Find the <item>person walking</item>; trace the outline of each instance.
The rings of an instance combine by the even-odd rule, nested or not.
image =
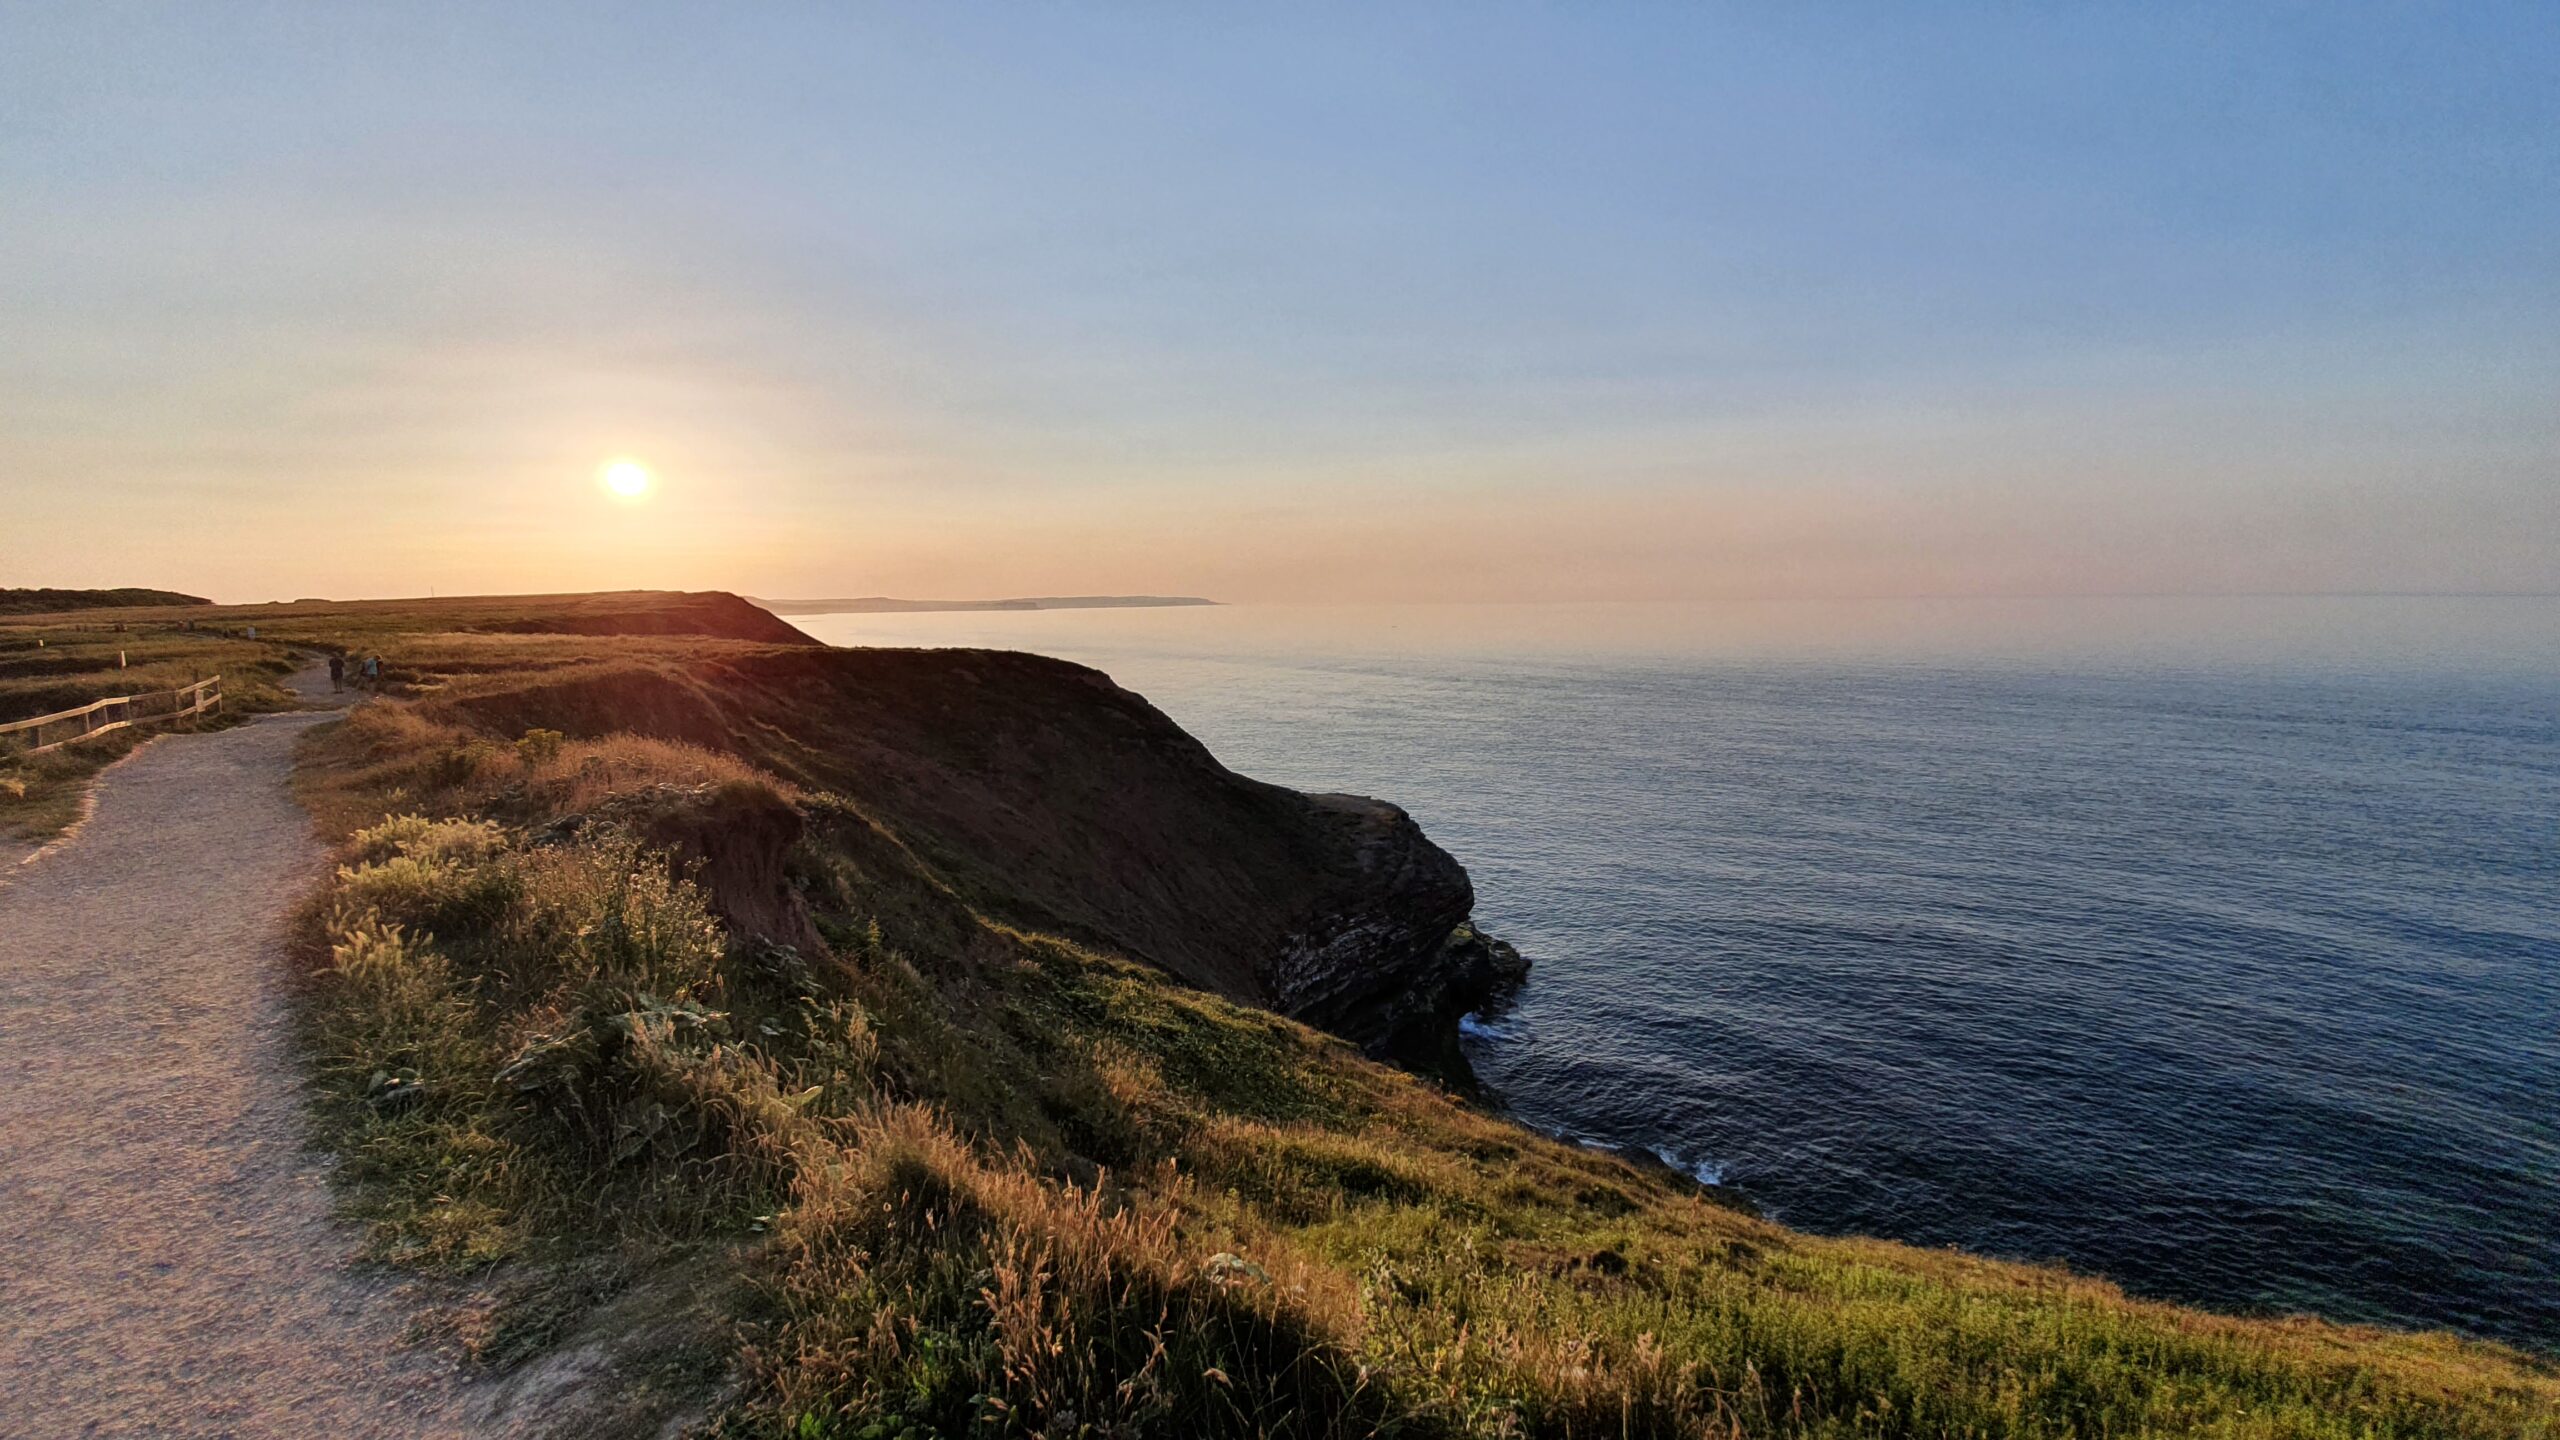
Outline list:
[[[364,687],[378,693],[381,681],[381,657],[377,654],[367,657],[363,664]]]
[[[328,660],[328,669],[332,692],[339,693],[343,688],[346,664],[343,656],[332,654]]]

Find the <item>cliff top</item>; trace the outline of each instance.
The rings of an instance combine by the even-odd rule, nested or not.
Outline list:
[[[171,591],[130,587],[101,589],[0,588],[0,615],[45,614],[104,609],[210,605],[206,599]]]
[[[262,635],[359,644],[367,636],[473,633],[572,634],[598,636],[691,636],[775,644],[816,644],[813,639],[768,612],[728,592],[631,591],[547,595],[422,597],[405,599],[338,600],[316,599],[223,606],[189,600],[184,614],[173,614],[154,602],[11,613],[3,623],[156,626],[178,624],[227,630],[258,626]],[[100,595],[165,593],[161,592],[85,592]]]

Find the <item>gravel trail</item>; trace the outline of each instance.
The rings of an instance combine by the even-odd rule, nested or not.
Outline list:
[[[101,776],[94,815],[67,840],[21,867],[0,890],[0,1436],[431,1437],[485,1433],[486,1392],[429,1349],[402,1343],[420,1301],[396,1281],[352,1264],[357,1235],[331,1218],[325,1161],[305,1148],[300,1077],[290,1050],[281,933],[285,909],[317,877],[324,855],[286,787],[294,741],[326,712],[271,714],[223,733],[159,738]]]

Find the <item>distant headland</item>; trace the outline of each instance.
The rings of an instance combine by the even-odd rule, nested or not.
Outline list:
[[[751,597],[754,603],[777,615],[900,612],[964,611],[1009,611],[1108,608],[1149,608],[1217,605],[1221,602],[1199,597],[1134,595],[1127,596],[1089,595],[1085,596],[1042,596],[1001,599],[961,600],[905,599],[881,596],[825,599],[768,599]]]
[[[165,590],[130,588],[100,589],[0,588],[0,614],[47,613],[88,609],[207,605],[212,603],[204,598]]]

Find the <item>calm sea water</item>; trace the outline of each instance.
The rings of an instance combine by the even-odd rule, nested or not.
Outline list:
[[[2560,600],[1963,601],[1684,607],[1289,608],[827,617],[802,623],[835,643],[1015,646],[1095,664],[1154,701],[1240,771],[1287,784],[1391,797],[1472,870],[1482,919],[1537,962],[1513,1006],[1469,1022],[1479,1072],[1523,1120],[1592,1143],[1649,1149],[1798,1226],[2069,1263],[2148,1294],[2236,1309],[2293,1309],[2560,1345]]]

